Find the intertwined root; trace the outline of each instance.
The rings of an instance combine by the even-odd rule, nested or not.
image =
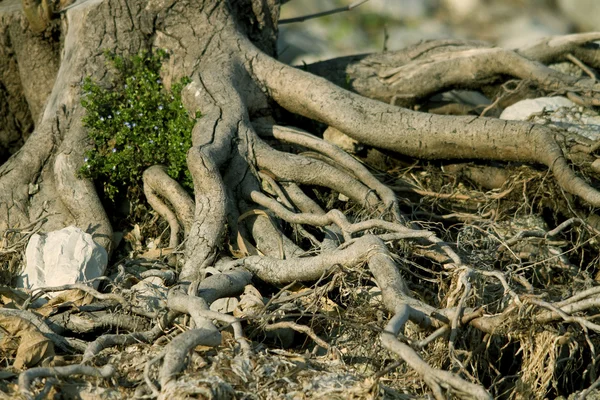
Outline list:
[[[383,200],[390,192],[357,160],[315,137],[296,129],[263,125],[257,125],[257,131],[266,138],[281,140],[317,153],[292,154],[274,150],[254,136],[254,152],[263,190],[252,190],[247,193],[247,201],[258,205],[262,211],[250,214],[270,228],[267,235],[261,228],[262,236],[253,239],[257,248],[242,246],[241,259],[220,263],[220,270],[247,271],[265,281],[277,285],[300,281],[317,281],[337,267],[350,268],[366,264],[382,292],[382,302],[392,317],[381,335],[382,345],[402,359],[421,376],[438,398],[445,398],[445,389],[463,398],[492,398],[483,388],[453,374],[434,368],[421,358],[416,350],[397,338],[409,320],[425,328],[438,328],[430,337],[419,340],[419,349],[441,337],[449,337],[449,353],[454,354],[458,332],[470,324],[484,332],[492,334],[516,332],[525,312],[541,325],[560,319],[569,322],[577,322],[595,331],[596,325],[584,319],[570,318],[553,304],[525,298],[504,273],[465,265],[457,253],[430,231],[408,228],[400,222],[406,217],[389,210],[400,209],[395,195],[388,203]],[[388,245],[413,239],[418,244],[434,245],[434,255],[428,255],[443,262],[445,272],[454,277],[443,308],[435,307],[413,297]],[[333,208],[326,212],[301,189],[290,182],[326,186],[328,182],[349,182],[335,188],[370,212],[371,217],[351,218],[339,210]],[[492,317],[483,315],[483,309],[475,310],[470,300],[479,283],[487,282],[479,289],[482,296],[488,296],[484,288],[490,286],[490,279],[499,282],[509,296]],[[310,242],[312,248],[307,255],[287,237],[277,219],[300,228]],[[306,171],[328,171],[329,177],[317,176],[313,178],[297,173],[301,166]],[[587,291],[580,300],[581,307],[594,307],[589,302],[595,291]],[[516,245],[528,232],[523,231],[505,242],[505,246]],[[502,196],[489,196],[488,201],[497,201],[510,194],[514,188],[504,189]],[[532,303],[556,312],[551,314],[529,308]],[[556,236],[571,223],[567,224],[543,235]],[[441,198],[471,200],[468,195],[449,195]],[[324,229],[319,239],[306,229]],[[341,245],[332,247],[327,243],[333,239]],[[421,191],[430,197],[436,194],[430,191]],[[237,219],[238,226],[248,216]],[[536,374],[527,379],[542,379]],[[251,233],[244,242],[253,241]]]
[[[462,365],[454,355],[458,332],[467,323],[487,333],[504,331],[505,327],[519,325],[513,313],[531,303],[554,311],[551,318],[580,323],[595,330],[595,325],[584,319],[574,319],[550,303],[525,301],[503,273],[465,265],[458,254],[431,232],[406,228],[396,195],[351,156],[311,135],[293,128],[260,124],[255,126],[245,125],[243,139],[253,166],[247,172],[263,182],[259,185],[246,184],[238,193],[245,197],[246,204],[258,204],[262,211],[254,213],[254,220],[270,226],[270,234],[256,239],[257,248],[245,246],[251,235],[242,240],[238,250],[248,256],[223,264],[228,268],[248,270],[265,281],[281,285],[289,282],[318,280],[335,266],[350,267],[366,263],[382,292],[383,303],[393,317],[382,335],[382,344],[416,370],[438,398],[443,398],[445,389],[460,397],[489,398],[489,394],[480,386],[470,383],[457,375],[436,370],[422,360],[412,348],[397,339],[408,319],[424,327],[440,327],[424,344],[448,333],[451,359]],[[252,60],[252,73],[270,89],[269,95],[288,110],[328,124],[366,144],[424,158],[483,158],[510,161],[538,162],[548,166],[561,187],[592,205],[600,205],[600,196],[594,188],[570,171],[558,143],[562,133],[551,128],[474,117],[454,118],[414,113],[353,95],[301,71],[275,65],[273,61],[259,54]],[[519,53],[483,48],[453,52],[451,57],[442,52],[377,77],[397,94],[406,70],[426,74],[459,65],[458,71],[479,70],[495,59],[498,69],[486,70],[487,76],[472,85],[489,82],[506,73],[522,78],[535,76],[534,83],[546,90],[578,92],[593,103],[596,89],[592,81],[568,77],[529,60],[526,56],[557,60],[589,39],[590,35],[573,37],[566,41],[546,41]],[[454,279],[444,307],[437,308],[412,297],[387,244],[408,239],[434,244],[436,257]],[[339,209],[324,210],[296,185],[315,185],[335,190],[362,207],[374,217],[351,221]],[[510,295],[493,317],[483,317],[481,312],[469,307],[475,284],[495,278]],[[303,256],[287,237],[275,217],[293,226],[317,249],[318,256]],[[418,98],[447,86],[460,84],[465,76],[449,76],[438,86],[412,90]],[[254,131],[267,140],[277,140],[310,152],[300,153],[277,150],[254,135]],[[250,214],[246,212],[230,224],[237,226]],[[320,239],[308,231],[315,228],[324,229]],[[538,322],[544,314],[537,310],[532,314]],[[437,48],[432,45],[422,55]],[[332,241],[341,245],[336,248],[331,246]]]
[[[167,398],[183,388],[178,373],[186,367],[186,358],[198,345],[217,347],[227,341],[224,331],[230,328],[236,354],[229,372],[249,378],[254,354],[246,335],[253,330],[282,342],[290,329],[308,336],[335,356],[334,337],[322,338],[327,333],[306,317],[317,303],[356,297],[377,287],[380,292],[361,304],[377,331],[384,355],[372,354],[382,370],[391,357],[402,359],[403,376],[426,384],[435,397],[488,398],[512,389],[541,398],[564,382],[542,370],[568,350],[591,365],[590,369],[568,366],[588,378],[596,366],[575,348],[595,349],[597,344],[589,331],[600,331],[592,316],[600,303],[597,288],[589,288],[598,246],[592,216],[581,218],[586,206],[600,206],[600,195],[591,179],[585,180],[566,163],[566,134],[555,128],[474,116],[442,116],[396,107],[421,105],[433,94],[458,87],[484,90],[493,100],[488,116],[519,94],[502,97],[505,76],[524,81],[544,92],[565,93],[584,105],[598,105],[596,79],[569,77],[543,64],[573,59],[598,68],[598,33],[547,39],[527,48],[510,51],[462,41],[425,42],[401,52],[342,59],[298,69],[283,65],[256,48],[238,28],[228,2],[207,3],[181,11],[177,2],[166,11],[132,0],[108,0],[81,4],[67,13],[69,28],[65,40],[63,64],[36,130],[20,152],[0,168],[0,180],[10,190],[0,191],[0,228],[29,225],[30,208],[52,199],[52,226],[72,224],[93,226],[95,238],[110,247],[112,231],[92,183],[76,179],[85,139],[77,84],[88,74],[104,75],[101,46],[124,47],[114,38],[124,38],[131,46],[125,53],[153,46],[172,46],[172,61],[167,75],[193,77],[183,96],[186,109],[204,113],[194,129],[187,162],[195,188],[193,199],[157,165],[144,173],[144,191],[150,204],[170,226],[169,248],[183,247],[185,256],[175,284],[158,294],[158,308],[149,311],[142,295],[131,290],[131,283],[148,277],[123,270],[110,282],[111,294],[73,286],[45,290],[81,289],[101,303],[84,315],[72,309],[65,319],[52,315],[52,327],[88,335],[108,326],[114,331],[86,344],[52,333],[43,319],[27,311],[0,309],[1,314],[26,320],[49,338],[60,351],[84,354],[80,364],[52,369],[31,369],[20,376],[20,390],[31,397],[33,378],[77,374],[107,378],[114,372],[109,366],[93,367],[107,347],[155,342],[166,336],[170,343],[146,363],[143,376],[149,390],[138,394]],[[309,132],[279,125],[265,111],[274,103],[290,112],[336,129],[368,146],[423,159],[471,159],[542,164],[552,172],[552,186],[543,182],[551,177],[502,175],[500,192],[484,193],[458,185],[457,179],[415,164],[392,176],[374,173],[353,157]],[[503,218],[511,214],[531,214],[560,202],[554,218],[574,217],[570,225],[506,228]],[[219,298],[242,297],[233,315],[209,309]],[[294,291],[298,282],[316,282],[310,293],[326,293],[307,306],[300,301],[306,294]],[[262,13],[251,31],[254,40],[268,40],[275,31],[263,26],[267,19]],[[339,282],[355,274],[375,281],[345,292]],[[284,288],[268,299],[257,288],[265,284]],[[519,340],[523,356],[502,354],[515,349],[510,340]],[[590,163],[597,146],[588,143],[585,162]],[[543,187],[557,187],[553,197],[540,196]],[[338,332],[353,328],[338,316]],[[28,185],[39,179],[43,186],[39,193]],[[512,358],[507,371],[502,370],[502,358]],[[476,175],[472,165],[454,167]],[[151,276],[165,277],[165,271],[149,271]],[[505,383],[503,375],[520,377]],[[132,11],[117,16],[112,9]]]

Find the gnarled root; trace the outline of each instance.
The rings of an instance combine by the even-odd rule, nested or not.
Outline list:
[[[144,171],[143,177],[144,187],[144,193],[148,202],[152,208],[168,222],[170,229],[170,233],[169,248],[175,248],[179,243],[179,224],[183,225],[185,235],[188,235],[192,224],[195,206],[192,200],[183,187],[167,175],[165,166],[153,166]],[[170,206],[164,203],[163,199],[168,199]]]

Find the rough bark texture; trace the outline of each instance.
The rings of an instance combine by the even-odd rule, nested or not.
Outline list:
[[[140,332],[103,336],[86,346],[83,362],[88,362],[107,346],[156,341],[180,314],[190,314],[189,329],[178,336],[145,367],[144,378],[152,395],[167,398],[183,390],[178,379],[188,353],[199,345],[218,346],[223,340],[215,320],[231,325],[243,365],[252,353],[238,318],[208,309],[218,298],[236,296],[247,290],[253,276],[277,287],[299,281],[318,281],[337,269],[349,270],[365,265],[379,288],[387,322],[379,325],[381,345],[412,368],[437,399],[451,394],[463,398],[492,398],[484,384],[463,367],[455,348],[458,331],[471,329],[511,336],[506,326],[524,321],[513,317],[531,292],[516,294],[502,273],[493,273],[463,260],[469,257],[427,230],[419,229],[401,209],[401,200],[367,168],[335,146],[297,128],[280,126],[284,111],[339,130],[362,144],[423,159],[472,159],[545,164],[561,189],[575,196],[582,207],[600,207],[600,193],[567,164],[568,134],[556,128],[475,116],[441,116],[398,107],[411,106],[432,95],[453,88],[489,88],[508,76],[529,81],[541,91],[570,92],[595,105],[598,85],[593,79],[579,79],[556,72],[542,63],[562,60],[571,53],[595,67],[600,66],[598,47],[588,42],[600,39],[598,33],[550,39],[516,52],[488,47],[484,44],[460,41],[425,42],[401,52],[351,57],[297,69],[278,62],[275,54],[279,8],[278,0],[211,1],[207,0],[88,0],[57,14],[46,3],[24,3],[26,14],[16,0],[0,2],[0,160],[12,154],[0,167],[0,232],[23,228],[44,217],[41,229],[48,231],[74,224],[86,230],[110,252],[114,249],[112,226],[93,182],[77,177],[88,144],[81,103],[81,83],[87,76],[101,83],[111,78],[105,60],[106,51],[126,57],[160,48],[170,52],[162,72],[165,83],[191,77],[182,95],[189,114],[203,114],[194,127],[187,162],[194,184],[193,199],[157,165],[144,173],[144,189],[150,205],[171,227],[169,246],[183,248],[182,267],[152,330],[140,323]],[[435,266],[451,278],[451,290],[430,305],[431,295],[409,286],[399,269],[410,270],[397,256],[398,243],[415,243],[415,251],[441,264]],[[584,318],[570,315],[592,308],[590,291],[566,304],[531,300],[538,308],[533,317],[540,325],[560,320],[597,331],[598,326]],[[508,295],[485,317],[472,288],[489,276],[500,281]],[[362,211],[324,209],[306,188],[316,186],[338,192]],[[449,359],[438,365],[452,365],[452,371],[442,371],[425,362],[418,350],[446,334]],[[130,298],[123,270],[115,280],[116,304],[144,317],[158,317],[141,311],[142,305]],[[108,377],[113,370],[83,366],[56,372]],[[29,396],[34,376],[48,376],[53,371],[42,370],[21,377],[20,390]],[[414,324],[437,331],[419,341],[407,337]],[[138,325],[110,318],[113,327],[136,332]],[[161,361],[157,387],[151,376],[153,365]],[[101,300],[102,294],[90,290],[92,296]],[[260,319],[261,312],[245,316]],[[588,163],[594,150],[588,149]]]

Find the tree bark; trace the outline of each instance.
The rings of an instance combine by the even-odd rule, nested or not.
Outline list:
[[[92,181],[77,177],[88,145],[80,87],[86,76],[101,84],[108,84],[111,74],[106,65],[106,51],[128,58],[141,52],[165,48],[170,55],[162,70],[164,83],[191,77],[183,92],[184,105],[191,115],[203,113],[191,132],[192,146],[186,155],[194,186],[193,199],[159,167],[154,165],[144,173],[145,192],[151,205],[171,226],[170,246],[175,247],[184,237],[184,262],[178,278],[178,288],[169,294],[169,325],[180,312],[190,314],[197,324],[171,344],[159,358],[166,360],[160,372],[163,396],[170,391],[189,351],[199,344],[218,346],[221,340],[208,307],[217,298],[241,293],[253,275],[273,285],[318,280],[336,267],[353,268],[365,264],[381,290],[385,310],[393,316],[381,335],[383,345],[414,368],[438,399],[449,393],[465,398],[491,398],[487,390],[460,375],[435,369],[423,361],[415,349],[397,339],[409,320],[425,328],[458,330],[463,321],[491,333],[505,320],[467,317],[465,301],[475,272],[453,248],[428,231],[414,228],[400,212],[399,199],[365,167],[341,150],[302,130],[276,125],[284,110],[337,129],[361,143],[414,157],[430,159],[480,159],[546,164],[563,190],[580,197],[585,204],[600,207],[600,193],[568,166],[564,153],[565,132],[547,127],[474,116],[440,116],[398,107],[415,105],[421,99],[452,87],[473,88],[495,84],[506,74],[530,80],[542,90],[573,90],[593,104],[598,84],[590,79],[578,79],[555,72],[541,63],[562,59],[566,53],[575,53],[588,62],[600,65],[597,48],[594,53],[586,45],[600,36],[591,34],[544,42],[516,52],[488,47],[481,43],[449,41],[423,43],[401,52],[347,58],[297,69],[278,62],[275,55],[280,3],[276,0],[205,1],[199,0],[87,0],[59,12],[46,4],[3,0],[0,11],[0,130],[0,233],[26,226],[43,217],[42,230],[50,231],[73,224],[87,231],[110,252],[115,245],[110,220]],[[438,308],[412,296],[389,243],[412,240],[430,247],[457,282],[445,308]],[[363,211],[360,217],[322,208],[301,186],[321,186],[341,193]],[[130,343],[135,340],[153,341],[161,331],[155,327],[146,334],[93,342],[86,351],[86,362],[101,350],[101,343]],[[249,352],[239,319],[222,315],[220,320],[232,324],[238,345]],[[315,255],[289,236],[289,226],[299,227],[297,231],[317,249]],[[210,276],[218,265],[223,273]],[[5,162],[1,157],[13,153]]]

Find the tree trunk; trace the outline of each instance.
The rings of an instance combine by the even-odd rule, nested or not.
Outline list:
[[[300,130],[278,126],[284,110],[335,128],[364,144],[419,158],[452,159],[481,159],[538,163],[549,167],[561,187],[593,206],[600,206],[600,193],[568,167],[564,154],[566,133],[549,127],[472,116],[454,117],[416,112],[396,105],[410,106],[435,93],[457,86],[475,88],[496,84],[505,74],[531,78],[544,91],[575,87],[588,101],[595,101],[596,82],[564,76],[537,62],[557,61],[574,50],[589,63],[599,58],[584,45],[600,36],[571,37],[559,52],[549,42],[519,53],[486,47],[480,43],[450,42],[420,45],[402,52],[343,59],[296,69],[279,63],[275,58],[279,5],[278,0],[192,1],[87,0],[58,13],[46,3],[24,4],[25,14],[18,0],[2,0],[0,10],[0,161],[0,233],[37,223],[46,232],[74,224],[92,234],[95,240],[110,252],[114,242],[111,224],[93,182],[77,177],[88,145],[80,88],[86,76],[101,84],[111,77],[106,65],[106,51],[128,58],[142,51],[167,50],[170,58],[162,68],[162,81],[171,83],[185,76],[192,79],[183,91],[183,103],[192,116],[197,110],[203,114],[194,127],[187,162],[194,184],[193,200],[159,167],[152,167],[144,174],[145,192],[152,207],[170,222],[172,244],[177,243],[180,223],[185,235],[185,257],[177,281],[191,296],[169,299],[170,311],[190,313],[197,326],[169,346],[160,377],[162,396],[167,396],[188,350],[199,344],[218,345],[221,341],[212,319],[240,323],[204,309],[213,301],[199,295],[201,285],[217,285],[222,296],[240,292],[253,275],[273,284],[316,280],[336,265],[352,267],[366,262],[383,294],[384,306],[392,316],[381,337],[383,345],[417,371],[439,399],[446,390],[463,397],[491,398],[484,388],[452,373],[436,370],[422,360],[415,349],[397,339],[408,319],[424,327],[443,327],[454,330],[469,322],[488,333],[499,327],[504,321],[488,322],[479,314],[469,316],[463,300],[455,296],[475,274],[452,248],[428,231],[409,228],[395,194],[364,166],[338,148]],[[412,297],[386,242],[410,239],[431,246],[460,283],[447,308],[436,308]],[[323,186],[341,193],[374,217],[361,221],[336,210],[322,209],[299,185]],[[297,242],[285,235],[275,219],[322,230],[323,239],[313,237],[319,253],[309,257]],[[225,247],[239,236],[250,237],[262,255],[245,255],[241,245],[229,253]],[[319,156],[289,153],[272,147],[274,141],[317,152]],[[227,264],[229,273],[205,278],[207,269]],[[124,338],[120,344],[152,340],[158,333]],[[241,347],[246,350],[241,334],[235,333]],[[445,76],[437,81],[427,80],[427,76]],[[216,282],[219,276],[230,283]]]

